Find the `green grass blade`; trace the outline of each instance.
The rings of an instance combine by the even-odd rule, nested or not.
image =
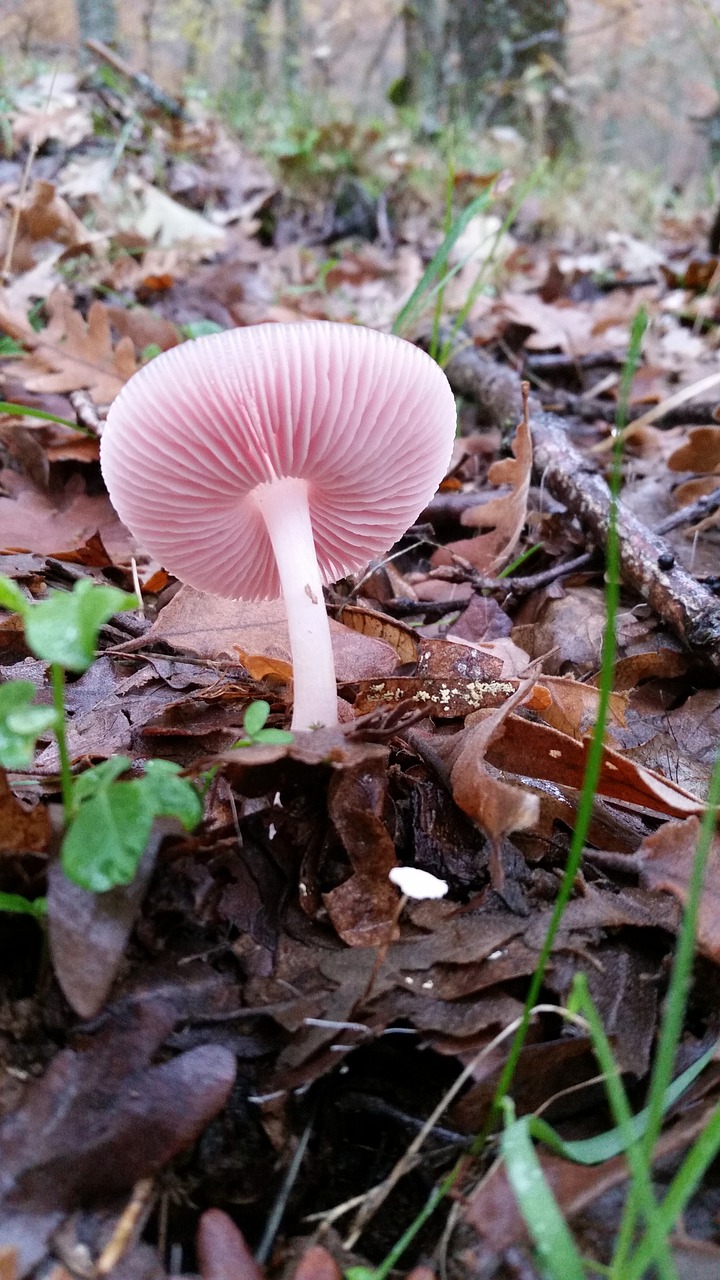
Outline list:
[[[705,872],[717,821],[717,811],[720,804],[720,755],[717,756],[711,777],[706,806],[701,825],[688,888],[688,895],[675,954],[655,1062],[652,1074],[647,1107],[648,1121],[643,1141],[643,1154],[648,1167],[652,1166],[653,1150],[661,1129],[663,1116],[662,1101],[670,1079],[681,1034],[694,957],[696,930]],[[631,1187],[619,1231],[613,1273],[619,1280],[623,1280],[633,1239],[638,1209],[635,1187]]]
[[[602,1163],[625,1151],[629,1136],[635,1143],[644,1135],[647,1126],[648,1109],[646,1108],[631,1117],[629,1125],[625,1130],[619,1124],[613,1128],[592,1138],[572,1141],[564,1141],[550,1125],[539,1116],[530,1116],[526,1118],[532,1138],[543,1142],[556,1153],[575,1163],[588,1166]],[[697,1078],[717,1053],[720,1046],[720,1040],[710,1048],[694,1063],[675,1079],[666,1092],[663,1111],[667,1112]]]
[[[715,1159],[720,1149],[720,1107],[718,1107],[705,1129],[691,1148],[671,1183],[665,1198],[659,1208],[659,1212],[665,1233],[669,1235],[709,1166]],[[654,1248],[649,1238],[645,1237],[627,1265],[623,1280],[641,1280],[654,1260]]]
[[[581,1013],[587,1022],[594,1052],[604,1076],[604,1083],[613,1116],[622,1134],[625,1154],[631,1174],[631,1187],[638,1206],[647,1224],[647,1234],[651,1240],[658,1274],[662,1280],[677,1280],[677,1274],[657,1205],[652,1184],[652,1167],[646,1160],[641,1140],[635,1140],[632,1125],[633,1118],[629,1102],[611,1046],[600,1017],[591,996],[585,974],[576,974],[572,995],[567,1007]],[[625,1272],[621,1271],[618,1276],[624,1280]]]
[[[28,416],[42,420],[49,421],[66,427],[86,436],[94,437],[90,430],[81,426],[77,423],[45,411],[26,405],[10,402],[0,401],[0,413],[5,413],[14,416]]]
[[[547,1182],[530,1137],[529,1127],[524,1120],[515,1121],[513,1103],[506,1097],[503,1104],[506,1125],[501,1140],[501,1152],[505,1162],[508,1179],[543,1266],[554,1280],[585,1280],[585,1269],[564,1218],[551,1189]]]
[[[488,206],[492,198],[492,188],[478,195],[457,218],[445,236],[442,243],[426,268],[418,284],[407,301],[397,315],[392,331],[395,335],[400,335],[409,328],[436,289],[443,287],[449,278],[458,270],[459,266],[446,271],[449,255],[454,245],[473,217]]]

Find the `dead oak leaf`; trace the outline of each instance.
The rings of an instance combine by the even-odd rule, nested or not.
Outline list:
[[[488,472],[488,480],[495,485],[511,485],[511,492],[469,508],[461,517],[461,524],[484,530],[472,538],[448,543],[445,547],[435,552],[432,560],[433,566],[453,564],[453,553],[470,562],[476,570],[484,574],[494,574],[506,564],[518,542],[527,517],[527,502],[532,466],[532,443],[528,422],[519,423],[512,445],[513,457],[499,460],[493,463]]]
[[[50,321],[47,327],[37,334],[27,325],[21,333],[16,323],[13,335],[22,341],[28,352],[22,360],[14,363],[7,369],[8,374],[23,378],[27,390],[39,392],[66,392],[87,388],[97,403],[109,404],[137,368],[133,343],[129,337],[122,337],[114,348],[107,308],[99,301],[91,305],[86,322],[73,305],[72,298],[65,285],[54,290],[47,303]]]

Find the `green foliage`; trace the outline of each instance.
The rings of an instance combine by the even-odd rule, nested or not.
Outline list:
[[[13,770],[28,768],[32,764],[37,740],[40,735],[56,725],[57,719],[55,708],[33,704],[35,688],[31,681],[17,680],[0,685],[0,766]]]
[[[82,887],[98,893],[132,881],[156,817],[175,817],[189,831],[202,819],[202,802],[190,780],[180,777],[180,766],[164,760],[148,761],[143,777],[119,781],[131,764],[125,756],[114,757],[73,779],[67,747],[64,704],[64,670],[84,672],[93,661],[100,627],[116,612],[134,607],[136,598],[111,586],[94,584],[89,578],[78,581],[70,593],[52,592],[47,600],[31,604],[14,581],[0,576],[0,605],[22,616],[28,645],[35,655],[50,664],[54,703],[52,708],[31,704],[35,689],[30,681],[14,681],[0,687],[0,765],[16,770],[31,765],[37,737],[49,728],[54,729],[58,744],[66,832],[62,843],[61,860],[66,876]],[[263,735],[273,732],[262,728],[256,712],[249,725]],[[15,905],[4,909],[35,910],[33,903],[29,908]]]
[[[2,335],[0,338],[0,357],[18,355],[22,355],[24,350],[22,345],[8,335]]]
[[[293,734],[286,730],[264,727],[270,713],[270,705],[264,700],[257,700],[249,704],[244,714],[243,723],[245,736],[233,743],[233,748],[239,748],[246,747],[260,743],[281,745],[293,742]]]
[[[585,1280],[584,1266],[558,1204],[546,1180],[526,1126],[516,1121],[514,1106],[510,1098],[504,1097],[503,1105],[506,1126],[502,1140],[502,1149],[509,1181],[532,1238],[545,1273],[559,1280]]]
[[[40,921],[47,914],[47,902],[45,896],[30,900],[21,895],[9,893],[0,892],[0,912],[9,912],[29,915]]]
[[[188,339],[192,339],[226,331],[223,326],[208,319],[200,319],[200,320],[189,322],[180,326],[180,332]]]
[[[0,413],[10,414],[14,416],[28,416],[61,425],[86,435],[92,434],[89,430],[69,420],[33,407],[12,402],[0,401]],[[15,351],[5,351],[2,344],[7,340],[0,338],[0,356],[8,354],[15,354]],[[17,351],[22,351],[22,347],[18,347]]]
[[[82,579],[74,584],[72,592],[51,591],[48,599],[37,603],[31,603],[12,580],[0,576],[0,605],[21,615],[24,621],[27,644],[36,657],[71,671],[80,673],[86,670],[94,659],[99,628],[116,613],[137,607],[136,597],[114,587],[94,584],[90,579]]]
[[[186,830],[192,830],[202,818],[202,803],[191,782],[179,776],[180,767],[172,762],[161,760],[147,761],[145,776],[125,781],[117,781],[130,765],[129,758],[119,756],[83,773],[74,781],[73,794],[75,813],[62,843],[61,860],[67,877],[89,891],[101,893],[132,881],[148,841],[155,817],[176,817]]]

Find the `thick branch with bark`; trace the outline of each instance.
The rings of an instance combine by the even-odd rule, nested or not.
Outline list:
[[[674,554],[665,539],[653,533],[620,500],[617,511],[622,581],[635,589],[699,659],[720,672],[720,601],[681,567],[662,569],[661,564],[674,565]],[[535,471],[542,475],[544,485],[578,520],[595,545],[606,547],[612,497],[606,481],[569,441],[563,422],[553,414],[534,414],[531,423]]]

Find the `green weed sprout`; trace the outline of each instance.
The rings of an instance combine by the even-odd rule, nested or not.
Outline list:
[[[61,847],[61,861],[65,875],[83,888],[98,893],[132,882],[156,816],[175,816],[186,830],[192,830],[202,818],[202,802],[190,780],[180,777],[180,766],[164,760],[147,761],[143,776],[122,782],[120,778],[132,765],[126,756],[117,756],[73,778],[68,750],[65,699],[65,672],[82,674],[94,661],[99,630],[115,613],[136,607],[136,598],[112,586],[98,585],[86,578],[76,583],[72,592],[53,591],[40,603],[31,603],[13,580],[0,576],[0,605],[22,617],[27,645],[36,657],[50,664],[53,707],[33,703],[34,687],[30,681],[11,681],[0,687],[0,766],[15,771],[31,766],[38,737],[52,729],[58,746],[65,832]],[[18,910],[38,915],[43,908],[15,895],[0,895],[0,910]]]
[[[249,704],[244,714],[243,725],[245,736],[235,741],[232,745],[233,749],[247,747],[258,744],[273,744],[280,745],[287,744],[293,741],[293,734],[289,731],[280,729],[264,727],[270,713],[270,704],[264,700],[256,700]]]

